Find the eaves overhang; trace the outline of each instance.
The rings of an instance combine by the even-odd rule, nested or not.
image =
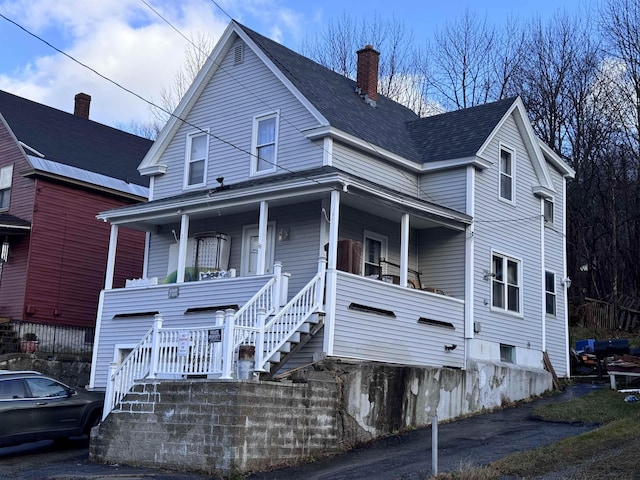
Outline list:
[[[193,214],[214,209],[225,209],[245,206],[249,204],[258,204],[262,201],[286,200],[298,196],[307,196],[342,188],[339,174],[331,173],[326,175],[290,179],[285,182],[276,182],[235,188],[231,185],[224,189],[214,188],[125,207],[99,213],[95,218],[115,224],[156,221],[173,217],[177,218],[183,214]]]
[[[340,142],[381,158],[402,166],[408,169],[419,173],[423,170],[421,165],[402,156],[393,153],[372,143],[333,127],[327,125],[304,130],[303,132],[309,140],[316,140],[328,137]]]
[[[462,231],[473,222],[472,217],[464,213],[439,205],[388,189],[384,190],[373,188],[367,182],[356,179],[352,179],[344,183],[344,190],[347,192],[356,192],[372,200],[386,205],[403,213],[407,213],[453,229]]]

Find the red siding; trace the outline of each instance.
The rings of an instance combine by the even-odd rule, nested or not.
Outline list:
[[[13,164],[13,173],[10,203],[8,213],[28,221],[32,221],[32,215],[35,189],[34,180],[22,176],[30,167],[15,138],[9,131],[0,115],[0,168]],[[26,275],[30,237],[28,236],[10,238],[9,261],[2,266],[2,275],[0,279],[0,317],[18,318],[22,317],[26,284]],[[0,243],[5,239],[0,238]]]
[[[94,218],[99,212],[121,206],[125,202],[95,193],[38,179],[36,183],[36,198],[31,236],[24,317],[33,321],[71,325],[89,326],[95,323],[99,293],[104,284],[110,229],[109,225]],[[116,286],[123,286],[125,278],[140,277],[142,270],[145,233],[122,230],[119,235],[118,252],[125,260],[116,263]]]

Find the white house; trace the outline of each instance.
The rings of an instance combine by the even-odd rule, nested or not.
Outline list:
[[[369,45],[358,52],[358,78],[356,82],[339,75],[237,23],[232,21],[201,71],[138,169],[150,178],[150,201],[101,213],[99,218],[111,224],[111,240],[106,284],[100,300],[91,387],[110,387],[109,410],[124,395],[134,379],[201,376],[228,379],[246,375],[245,366],[267,378],[270,374],[326,358],[467,370],[473,361],[533,372],[541,372],[545,351],[559,376],[568,376],[567,288],[565,242],[566,181],[575,172],[535,136],[520,97],[425,118],[377,93],[378,53]],[[145,278],[132,281],[127,288],[112,289],[112,274],[118,257],[117,240],[120,227],[146,231]]]

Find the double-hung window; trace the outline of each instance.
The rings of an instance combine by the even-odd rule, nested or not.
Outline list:
[[[184,184],[185,188],[204,186],[206,182],[207,162],[208,164],[209,137],[208,132],[202,132],[200,133],[194,133],[187,136],[185,171],[185,179]]]
[[[500,147],[499,172],[499,195],[500,199],[513,203],[515,201],[514,196],[514,155],[513,151],[503,146]]]
[[[276,171],[277,163],[277,144],[279,124],[279,113],[276,112],[265,115],[255,117],[253,123],[252,153],[251,174],[256,174],[267,173]]]
[[[545,275],[545,310],[547,314],[552,315],[556,315],[556,299],[555,278],[555,274],[546,270]]]
[[[521,314],[521,298],[522,294],[521,281],[521,262],[513,258],[495,253],[492,256],[492,308],[518,314]]]
[[[13,165],[9,165],[0,169],[0,210],[7,210],[9,207],[12,182]]]

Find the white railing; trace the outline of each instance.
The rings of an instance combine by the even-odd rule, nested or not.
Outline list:
[[[259,317],[264,325],[264,315],[271,315],[281,306],[282,302],[288,295],[288,274],[282,274],[281,264],[277,262],[274,266],[274,276],[242,307],[237,311],[216,312],[216,325],[196,328],[163,328],[161,315],[157,315],[153,326],[120,365],[112,364],[108,382],[103,415],[103,420],[113,408],[120,403],[125,394],[130,390],[136,380],[146,378],[181,378],[185,375],[217,375],[224,379],[231,379],[237,349],[240,344],[255,344],[256,332]]]
[[[157,332],[161,323],[161,319],[157,318],[153,326],[136,346],[125,358],[120,364],[112,363],[110,367],[109,380],[106,390],[103,412],[103,420],[114,407],[119,404],[122,399],[137,379],[141,379],[147,377],[150,372],[152,349]]]

